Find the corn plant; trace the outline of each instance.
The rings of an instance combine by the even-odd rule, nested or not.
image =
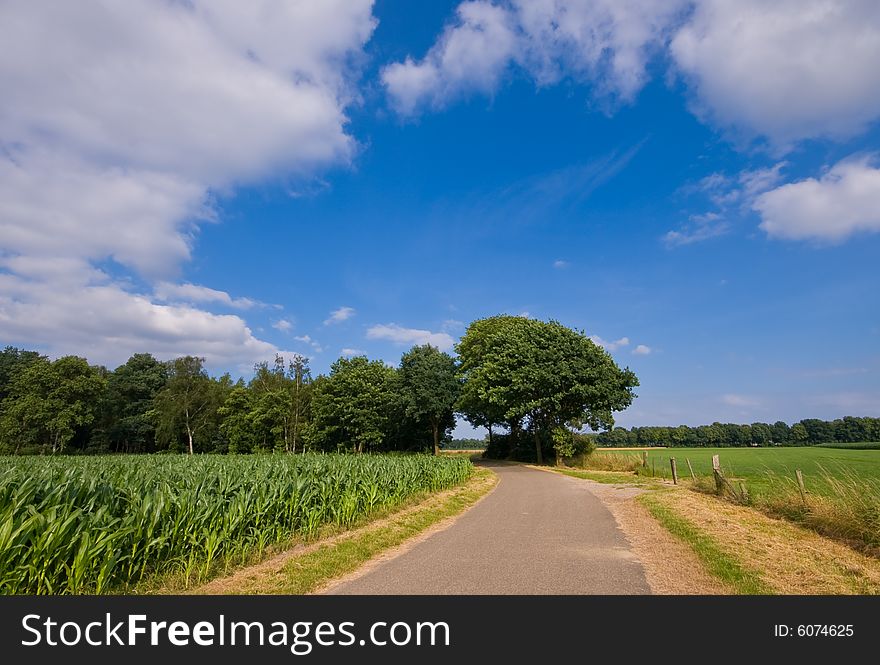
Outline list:
[[[405,456],[312,454],[253,456],[198,456],[10,457],[0,458],[0,594],[55,594],[123,592],[151,576],[177,572],[191,585],[264,552],[267,548],[297,536],[310,537],[327,524],[348,527],[375,512],[392,508],[414,495],[450,487],[465,481],[473,468],[466,459],[417,455]]]

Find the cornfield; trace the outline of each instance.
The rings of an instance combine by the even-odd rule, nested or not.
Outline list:
[[[423,456],[297,455],[179,457],[175,456],[18,458],[0,458],[0,594],[68,594],[122,592],[152,575],[178,572],[190,584],[206,579],[216,568],[245,562],[263,553],[270,545],[313,535],[324,525],[350,526],[369,514],[394,507],[415,494],[443,489],[463,482],[473,469],[467,459]]]

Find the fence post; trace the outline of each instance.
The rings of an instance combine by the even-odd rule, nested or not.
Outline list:
[[[686,458],[687,465],[689,469],[691,475],[694,482],[697,480],[689,458]]]
[[[716,489],[719,494],[722,494],[724,489],[724,478],[721,471],[719,455],[715,454],[712,458],[713,474],[716,485]]]
[[[796,469],[796,476],[800,494],[803,502],[805,506],[807,506],[806,491],[804,482],[803,475],[800,469]]]
[[[648,464],[648,459],[647,451],[643,450],[641,452],[642,460],[642,464],[643,468],[647,468]]]
[[[672,476],[673,484],[677,485],[678,478],[677,473],[676,461],[674,457],[670,457],[670,461]]]

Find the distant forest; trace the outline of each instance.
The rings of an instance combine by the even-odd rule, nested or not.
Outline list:
[[[716,423],[694,427],[684,425],[675,427],[649,426],[628,429],[620,427],[595,435],[597,446],[610,447],[663,446],[670,447],[731,447],[780,445],[785,446],[806,446],[828,443],[880,442],[880,418],[848,416],[830,421],[815,419],[805,419],[790,425],[780,421],[771,424],[760,422],[749,424]]]

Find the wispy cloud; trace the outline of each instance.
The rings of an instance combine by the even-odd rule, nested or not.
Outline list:
[[[282,332],[289,332],[293,327],[293,323],[286,319],[280,319],[272,324],[272,327]]]
[[[264,305],[258,301],[245,297],[233,298],[228,292],[190,283],[176,284],[168,282],[159,282],[154,289],[154,296],[158,301],[180,303],[193,303],[206,304],[215,303],[237,309],[245,310]]]
[[[428,330],[402,327],[394,323],[379,325],[374,325],[367,330],[367,338],[375,340],[386,340],[398,344],[404,345],[408,344],[419,345],[429,344],[445,351],[450,350],[454,344],[453,338],[447,332],[432,332]]]
[[[566,260],[558,259],[553,262],[553,267],[558,270],[563,270],[569,267],[570,263]]]
[[[308,345],[317,353],[323,353],[323,346],[308,335],[303,335],[301,336],[296,336],[292,339]]]
[[[343,306],[331,312],[328,318],[323,322],[325,326],[341,323],[353,317],[356,313],[354,308]]]
[[[715,172],[701,179],[698,183],[684,187],[681,191],[687,195],[700,197],[714,209],[689,216],[686,222],[662,235],[662,240],[668,249],[701,242],[728,234],[732,227],[731,221],[749,214],[752,206],[761,195],[775,187],[783,178],[782,170],[787,166],[787,162],[780,162],[770,167],[744,170],[733,176]]]
[[[352,357],[356,356],[365,355],[365,352],[359,349],[345,347],[347,348],[342,348],[340,352],[341,356],[346,357]]]

